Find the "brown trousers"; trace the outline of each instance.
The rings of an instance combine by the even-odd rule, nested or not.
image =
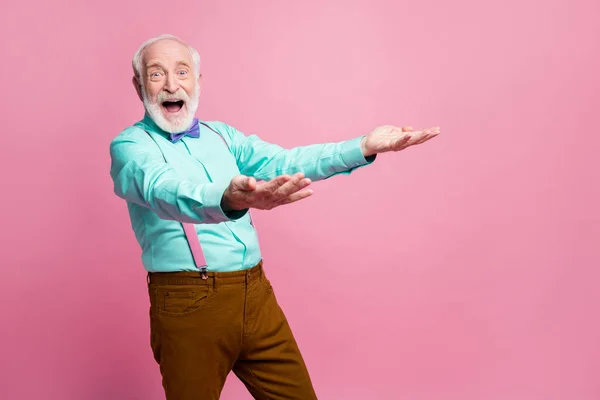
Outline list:
[[[228,375],[232,370],[245,385],[255,399],[289,399],[308,400],[316,398],[308,372],[285,316],[277,302],[271,285],[264,273],[261,262],[250,270],[236,272],[208,273],[208,279],[202,280],[199,272],[148,273],[148,284],[150,300],[151,346],[162,376],[162,382],[167,400],[207,400],[218,399]]]

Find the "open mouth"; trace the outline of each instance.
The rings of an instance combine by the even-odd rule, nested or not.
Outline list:
[[[166,101],[162,103],[162,105],[166,110],[167,112],[172,113],[176,113],[180,111],[184,104],[184,100],[180,100],[178,101]]]

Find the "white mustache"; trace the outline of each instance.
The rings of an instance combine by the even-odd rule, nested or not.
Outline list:
[[[157,97],[157,103],[161,104],[167,101],[171,102],[176,101],[182,101],[186,102],[190,99],[189,98],[185,92],[181,91],[182,92],[176,92],[175,95],[169,94],[167,94],[163,92],[159,93]]]

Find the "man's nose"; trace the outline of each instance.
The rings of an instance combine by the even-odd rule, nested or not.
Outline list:
[[[167,74],[167,79],[165,83],[165,90],[171,93],[175,93],[178,90],[179,86],[175,76],[171,74]]]

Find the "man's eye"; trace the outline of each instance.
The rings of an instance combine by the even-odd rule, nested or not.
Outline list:
[[[187,71],[179,71],[179,74],[182,75],[187,75]]]
[[[162,74],[159,72],[155,72],[150,76],[154,77],[158,77]]]

